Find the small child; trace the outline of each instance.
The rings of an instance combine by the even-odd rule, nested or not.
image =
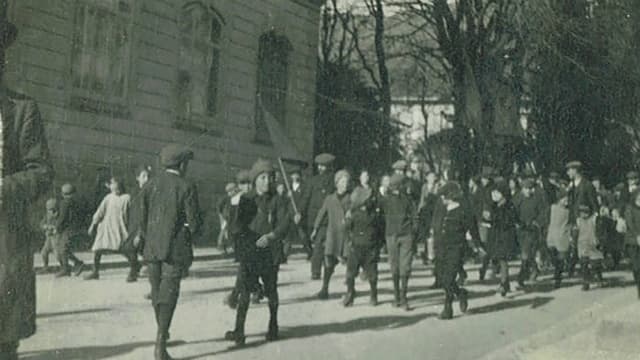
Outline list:
[[[218,204],[218,213],[220,224],[220,230],[217,241],[218,248],[227,254],[227,249],[230,244],[229,231],[228,224],[230,219],[231,205],[231,198],[235,196],[238,192],[238,188],[236,183],[231,182],[225,185],[225,195]]]
[[[41,254],[43,263],[43,268],[38,272],[44,274],[52,272],[49,266],[49,255],[54,252],[59,240],[58,241],[59,236],[56,227],[59,215],[58,201],[54,198],[51,198],[46,201],[46,212],[40,223],[40,227],[43,231],[45,236],[45,242],[41,250]]]
[[[583,274],[583,282],[582,291],[588,291],[590,287],[592,270],[594,272],[597,279],[601,286],[603,285],[602,270],[602,264],[604,257],[600,249],[600,245],[598,241],[596,221],[597,217],[587,205],[579,205],[579,216],[576,221],[577,239],[577,248]]]

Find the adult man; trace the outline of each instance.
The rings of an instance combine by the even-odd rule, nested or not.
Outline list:
[[[302,215],[306,220],[306,230],[308,235],[310,230],[314,228],[316,217],[323,204],[325,197],[333,192],[334,186],[333,172],[330,169],[335,159],[333,154],[323,153],[316,156],[315,161],[317,166],[318,174],[312,177],[305,188],[302,197],[300,208]],[[311,260],[311,278],[314,280],[320,280],[324,258],[324,242],[326,234],[326,220],[318,230],[313,242],[313,254]]]
[[[154,355],[156,360],[165,360],[170,358],[166,350],[166,342],[179,295],[182,276],[189,268],[193,258],[192,237],[199,232],[201,223],[199,211],[197,190],[194,184],[184,178],[190,161],[194,156],[192,151],[183,146],[172,144],[163,148],[160,154],[160,161],[165,170],[149,182],[142,191],[141,218],[140,230],[141,238],[145,241],[144,258],[148,263],[151,294],[157,325],[157,334]]]
[[[18,360],[17,350],[20,340],[29,337],[35,333],[36,304],[35,299],[35,278],[31,240],[26,231],[28,205],[48,190],[52,177],[49,161],[49,154],[44,129],[35,100],[0,87],[0,128],[2,132],[0,138],[0,177],[1,181],[0,214],[0,359]],[[17,28],[5,20],[0,18],[0,66],[4,66],[4,51],[17,37]],[[0,76],[4,69],[0,67]]]
[[[242,195],[239,199],[237,216],[230,221],[235,223],[234,228],[239,229],[238,237],[240,265],[238,276],[238,288],[239,296],[235,328],[225,334],[225,340],[233,341],[238,345],[243,345],[245,341],[244,328],[250,300],[250,295],[259,279],[263,282],[265,295],[268,299],[270,316],[266,338],[267,342],[278,340],[278,324],[277,317],[279,302],[277,284],[279,267],[284,259],[282,239],[290,224],[290,216],[281,216],[284,212],[278,207],[283,205],[272,192],[271,185],[273,178],[273,167],[270,161],[259,159],[253,166],[251,172],[254,185],[254,189],[250,193]]]
[[[582,205],[588,206],[591,212],[597,211],[598,208],[597,195],[592,184],[584,178],[582,171],[582,163],[578,161],[571,161],[566,166],[568,175],[570,182],[568,193],[569,206],[569,223],[575,228],[577,218],[579,214],[579,207]],[[572,240],[573,245],[570,250],[569,269],[569,277],[573,276],[575,266],[578,262],[577,249],[575,245],[575,239]]]

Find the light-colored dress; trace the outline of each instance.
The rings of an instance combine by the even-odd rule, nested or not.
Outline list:
[[[130,200],[130,194],[124,194],[118,195],[112,194],[108,194],[101,203],[93,217],[93,223],[97,224],[97,234],[92,249],[93,251],[102,250],[107,250],[118,251],[125,240],[127,239],[128,235],[126,224]]]
[[[560,252],[564,252],[568,251],[570,242],[570,231],[571,231],[569,223],[569,209],[561,204],[554,204],[551,206],[550,219],[547,235],[547,246],[550,248],[554,248]]]

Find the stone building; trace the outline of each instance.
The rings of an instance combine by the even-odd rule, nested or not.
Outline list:
[[[155,164],[159,150],[169,142],[190,144],[197,154],[190,174],[200,185],[202,208],[212,210],[215,197],[238,169],[249,166],[258,156],[273,157],[284,151],[300,160],[310,160],[312,155],[315,79],[320,0],[1,0],[9,2],[6,16],[19,27],[19,39],[8,52],[6,82],[9,87],[34,97],[38,101],[45,124],[56,171],[56,184],[72,180],[84,194],[90,194],[99,186],[96,175],[113,171],[126,176],[129,185],[134,185],[132,169],[141,162]]]

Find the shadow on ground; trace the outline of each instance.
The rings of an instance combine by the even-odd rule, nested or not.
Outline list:
[[[155,344],[152,342],[139,342],[135,343],[109,346],[90,346],[74,348],[67,348],[28,352],[20,354],[20,359],[31,360],[84,360],[88,359],[97,360],[108,359],[117,356],[121,356],[132,352],[141,347],[150,347]]]
[[[107,312],[111,310],[110,308],[94,308],[90,309],[74,310],[60,312],[44,313],[40,313],[35,316],[39,319],[51,318],[56,317],[74,315],[94,313]]]

